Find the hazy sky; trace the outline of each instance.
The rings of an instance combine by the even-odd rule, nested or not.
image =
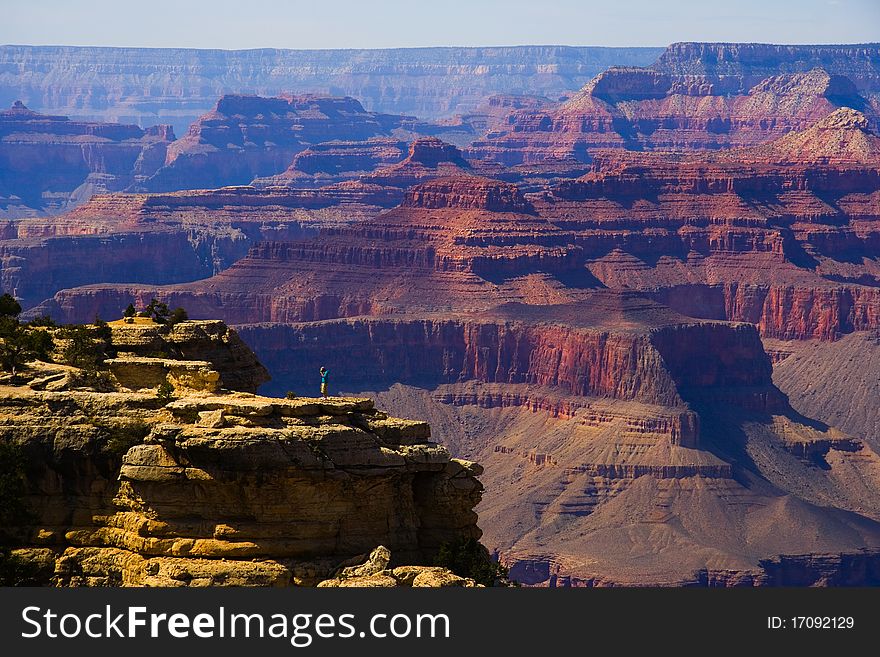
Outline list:
[[[155,0],[0,0],[0,43],[221,48],[358,48],[456,45],[568,44],[573,45],[662,45],[683,40],[794,43],[844,43],[880,41],[880,0],[611,0],[597,1],[555,0]]]

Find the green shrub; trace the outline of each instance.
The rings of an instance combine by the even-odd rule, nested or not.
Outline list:
[[[168,318],[168,324],[173,325],[183,322],[188,321],[188,314],[186,310],[181,307],[178,307],[173,310]]]
[[[53,328],[57,327],[56,322],[48,315],[41,315],[29,321],[26,325],[30,327],[38,327]]]
[[[131,447],[142,443],[150,431],[150,426],[142,423],[137,423],[129,425],[119,426],[108,428],[111,434],[106,444],[106,449],[111,453],[120,457],[124,455]]]
[[[3,295],[0,295],[0,317],[5,317],[9,318],[18,317],[22,311],[22,307],[13,296],[8,293],[4,293]]]
[[[457,575],[474,579],[477,583],[487,586],[510,585],[508,569],[492,559],[488,551],[480,542],[473,538],[448,542],[441,545],[435,561],[435,565],[447,568]]]
[[[69,342],[64,348],[62,354],[65,363],[69,365],[90,371],[95,371],[103,362],[105,357],[103,341],[97,343],[92,331],[87,326],[79,325],[65,326],[60,333],[61,337]]]
[[[19,324],[16,319],[2,318],[0,323],[0,366],[3,370],[16,375],[27,362],[33,360],[49,360],[54,347],[54,341],[51,335],[43,329],[33,330]]]
[[[174,388],[167,380],[159,385],[157,389],[156,397],[161,401],[167,403],[173,399]]]

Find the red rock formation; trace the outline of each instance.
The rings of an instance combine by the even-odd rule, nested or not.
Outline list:
[[[843,333],[877,327],[878,313],[875,265],[856,254],[870,254],[879,240],[874,224],[880,197],[880,140],[869,128],[863,114],[842,108],[803,133],[793,133],[764,146],[710,155],[677,157],[611,155],[597,162],[595,173],[556,186],[546,208],[536,201],[537,211],[556,225],[582,231],[589,269],[607,286],[649,289],[654,297],[691,316],[757,323],[765,336],[787,339],[833,339]],[[647,227],[636,235],[626,235],[625,226],[638,224]]]
[[[500,128],[505,124],[512,113],[518,110],[537,110],[551,105],[552,101],[542,96],[505,94],[496,94],[486,98],[473,111],[460,115],[457,119],[462,123],[470,126],[474,135],[483,136],[492,129]]]
[[[476,142],[465,152],[469,158],[496,161],[507,165],[554,164],[565,160],[588,162],[592,151],[603,148],[646,150],[709,150],[762,143],[794,130],[802,130],[843,105],[874,112],[848,79],[817,69],[804,73],[768,77],[749,89],[732,96],[720,95],[712,85],[698,79],[674,78],[650,69],[613,68],[601,74],[567,102],[557,108],[521,111],[512,114],[504,127],[489,133],[485,139]]]
[[[274,187],[279,186],[299,188],[306,187],[318,187],[356,179],[381,167],[398,163],[406,157],[407,143],[391,138],[376,138],[361,142],[344,142],[334,141],[316,144],[298,153],[285,171],[275,176],[255,179],[254,184],[259,187]]]
[[[513,185],[474,176],[443,177],[406,190],[401,206],[352,225],[325,225],[320,239],[291,245],[272,243],[253,249],[248,257],[212,280],[189,287],[190,304],[209,315],[219,312],[231,321],[307,321],[369,313],[431,311],[441,308],[482,311],[510,300],[536,304],[577,302],[595,285],[642,290],[689,316],[755,322],[767,337],[832,339],[842,333],[876,327],[880,314],[874,281],[880,279],[880,268],[855,258],[880,242],[875,226],[880,184],[876,155],[880,141],[857,112],[841,109],[803,133],[793,133],[769,145],[720,154],[680,156],[610,154],[597,159],[594,171],[579,179],[558,184],[548,193],[525,196]],[[74,297],[66,292],[56,307],[71,308]]]
[[[10,110],[0,112],[0,217],[30,216],[57,212],[87,200],[93,193],[122,190],[152,175],[164,162],[168,145],[174,140],[174,135],[168,126],[156,126],[144,130],[134,125],[76,122],[62,116],[50,116],[31,111],[17,100]]]
[[[261,190],[247,188],[155,194],[98,195],[74,211],[58,217],[20,221],[7,225],[0,241],[0,284],[19,298],[25,308],[31,307],[63,288],[103,281],[109,282],[159,284],[189,281],[207,277],[224,269],[247,254],[252,244],[267,239],[290,240],[316,234],[320,226],[351,223],[399,202],[400,191],[361,185],[351,189],[344,186],[322,190]]]
[[[428,137],[417,139],[410,144],[407,157],[399,163],[378,170],[364,177],[364,183],[406,188],[436,178],[455,176],[470,172],[471,167],[463,158],[458,148],[437,138]]]
[[[401,205],[402,208],[435,209],[448,208],[466,210],[487,210],[493,212],[508,212],[531,213],[532,207],[515,186],[484,179],[470,179],[459,177],[450,177],[417,186],[407,192]]]
[[[169,149],[164,166],[140,186],[146,191],[165,191],[181,189],[206,188],[248,183],[255,178],[268,176],[285,171],[295,155],[309,145],[331,140],[360,141],[379,136],[387,136],[393,128],[399,126],[401,117],[366,112],[355,99],[314,96],[310,95],[269,98],[254,96],[227,95],[220,98],[214,110],[204,115],[190,127],[189,131]]]

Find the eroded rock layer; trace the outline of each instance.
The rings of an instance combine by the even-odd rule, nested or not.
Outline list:
[[[113,324],[113,340],[121,355],[109,363],[110,371],[120,375],[114,390],[99,392],[69,382],[71,368],[43,363],[18,386],[3,385],[0,396],[0,439],[20,450],[25,459],[32,524],[5,531],[17,531],[20,539],[16,555],[42,567],[42,581],[68,586],[313,585],[331,575],[342,562],[356,562],[380,544],[394,551],[393,566],[432,564],[440,545],[480,537],[473,508],[480,498],[479,465],[453,459],[445,448],[431,441],[427,423],[390,418],[366,398],[280,399],[205,387],[214,366],[227,386],[230,374],[244,375],[243,359],[262,367],[222,323],[186,322],[163,334],[161,326]],[[175,377],[175,397],[169,400],[149,388],[158,365]],[[182,354],[176,361],[129,356],[121,351],[145,349],[154,343]],[[211,360],[192,361],[192,352]]]
[[[805,72],[767,76],[749,88],[732,91],[717,89],[714,80],[695,76],[672,76],[652,69],[614,68],[602,73],[568,101],[557,107],[520,110],[511,113],[503,125],[496,124],[484,139],[475,141],[466,152],[470,158],[495,161],[507,165],[558,165],[565,162],[589,162],[595,150],[611,148],[625,150],[713,150],[754,145],[777,138],[791,131],[802,130],[840,107],[854,108],[869,113],[876,127],[878,112],[876,102],[865,98],[848,78],[818,68]]]
[[[248,90],[265,96],[291,92],[348,95],[362,100],[372,111],[413,114],[429,119],[474,109],[486,97],[500,93],[538,94],[553,98],[576,89],[610,65],[649,65],[662,52],[662,48],[622,48],[543,46],[452,48],[317,50],[264,49],[236,51],[184,49],[95,48],[66,46],[4,46],[0,50],[3,73],[0,77],[0,103],[9,103],[19,98],[42,110],[139,123],[172,123],[181,135],[191,122],[211,108],[220,95]]]
[[[121,191],[139,183],[151,176],[164,164],[168,146],[175,138],[171,127],[163,125],[143,129],[135,125],[70,121],[68,117],[42,114],[31,111],[17,99],[9,110],[0,111],[0,219],[56,213],[81,203],[97,192]]]

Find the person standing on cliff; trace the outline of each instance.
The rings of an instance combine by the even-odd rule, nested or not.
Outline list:
[[[319,371],[321,376],[321,394],[323,398],[328,398],[328,380],[329,370],[322,366]]]

